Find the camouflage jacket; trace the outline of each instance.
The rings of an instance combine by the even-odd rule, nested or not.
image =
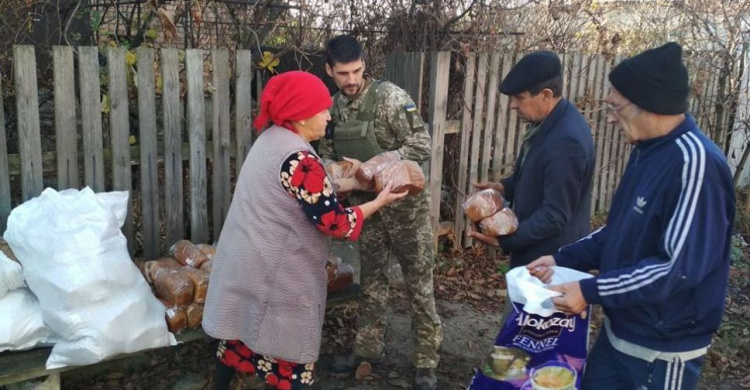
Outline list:
[[[415,110],[415,105],[408,93],[391,82],[383,81],[377,90],[376,103],[375,135],[381,148],[386,151],[398,150],[402,158],[414,161],[421,164],[427,160],[431,153],[431,139],[426,125],[416,111],[409,115],[406,110]],[[371,79],[366,79],[368,84],[355,99],[351,99],[340,93],[334,96],[334,103],[331,108],[332,116],[338,116],[341,120],[346,121],[356,116],[368,90],[373,84]],[[335,146],[333,139],[320,139],[319,148],[319,154],[323,159],[336,160]],[[335,109],[337,115],[332,115]]]

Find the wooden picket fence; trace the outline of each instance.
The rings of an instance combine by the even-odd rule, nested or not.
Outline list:
[[[128,191],[139,212],[130,214],[123,229],[132,248],[136,235],[142,244],[144,258],[157,258],[167,245],[187,236],[183,214],[189,208],[189,237],[196,242],[207,242],[210,237],[218,237],[231,200],[230,177],[236,173],[229,166],[240,167],[251,145],[251,100],[252,65],[250,51],[236,51],[234,78],[230,80],[228,51],[212,49],[209,61],[204,61],[204,50],[186,50],[183,64],[176,49],[137,48],[137,75],[129,76],[125,48],[107,48],[106,91],[109,101],[108,127],[103,129],[99,58],[100,52],[98,47],[81,47],[75,48],[58,46],[53,48],[54,67],[55,151],[43,151],[40,132],[35,49],[31,46],[15,46],[13,52],[13,67],[19,143],[17,154],[8,155],[4,122],[0,126],[0,231],[4,231],[11,206],[39,195],[46,184],[61,189],[89,186],[95,191]],[[129,116],[128,77],[134,77],[137,86],[138,128],[137,146],[131,146]],[[204,84],[210,84],[213,102],[212,134],[206,132]],[[160,56],[161,112],[156,113],[155,54]],[[233,132],[230,126],[230,81],[235,83],[235,115]],[[20,198],[17,203],[11,191],[12,178],[20,177]],[[81,100],[76,99],[74,65],[76,58],[78,62],[78,95]],[[204,66],[210,64],[213,79],[204,81]],[[189,170],[187,189],[183,190],[183,167]],[[135,166],[140,176],[134,181],[132,175]],[[76,101],[80,102],[80,119],[76,114]],[[138,218],[138,230],[134,231],[134,216]],[[162,127],[157,130],[157,116],[161,118]],[[208,183],[208,160],[212,182]],[[209,205],[209,184],[211,188],[211,205]]]
[[[144,258],[156,258],[177,240],[188,237],[195,242],[205,242],[217,239],[229,206],[237,172],[252,145],[252,60],[250,51],[237,50],[231,59],[228,50],[137,49],[135,68],[127,64],[125,48],[54,47],[54,150],[43,150],[44,141],[40,129],[35,47],[15,46],[12,54],[19,153],[9,154],[1,100],[0,105],[0,232],[4,231],[11,208],[38,195],[46,185],[60,189],[90,186],[94,191],[129,190],[133,208],[123,229],[133,250],[136,243]],[[467,220],[460,205],[476,181],[498,180],[510,173],[520,146],[524,126],[510,107],[508,97],[498,93],[498,84],[522,54],[504,53],[471,53],[465,61],[462,96],[448,96],[454,58],[447,52],[425,53],[392,53],[386,60],[386,77],[406,89],[418,103],[422,101],[425,63],[429,63],[428,112],[424,113],[431,130],[433,151],[429,168],[433,228],[438,234],[454,233],[458,245],[470,246],[471,242],[465,235]],[[592,196],[595,211],[607,211],[631,149],[624,144],[620,134],[606,124],[601,102],[607,94],[607,73],[621,59],[596,55],[566,54],[561,56],[565,72],[564,96],[575,103],[590,122],[598,158]],[[453,208],[454,220],[440,222],[446,136],[460,137],[459,161],[449,161],[447,167],[458,166],[455,204],[443,205]],[[712,126],[716,76],[705,63],[697,72],[701,87],[691,100],[691,110],[705,129]],[[464,101],[459,119],[447,120],[448,105],[458,100]],[[138,118],[133,127],[129,115],[131,103],[137,105]],[[137,144],[130,145],[131,127],[137,128]],[[206,118],[207,95],[212,103],[211,118]],[[103,118],[102,99],[105,94],[109,103]],[[106,56],[107,67],[101,69],[99,55]]]

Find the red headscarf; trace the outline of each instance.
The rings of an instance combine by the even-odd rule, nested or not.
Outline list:
[[[331,106],[332,102],[328,89],[318,77],[310,73],[302,71],[289,71],[271,78],[263,90],[260,101],[260,111],[253,124],[257,131],[261,131],[270,121],[277,125],[285,127],[295,132],[291,121],[298,121],[310,118]]]

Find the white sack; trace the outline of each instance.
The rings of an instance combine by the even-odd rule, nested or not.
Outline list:
[[[55,342],[54,332],[44,324],[41,308],[37,299],[32,292],[24,288],[11,291],[4,297],[0,299],[0,313],[9,314],[0,316],[0,352],[30,349],[36,347],[50,345]]]
[[[0,251],[0,300],[10,291],[23,287],[24,283],[21,265],[7,257],[4,253]]]
[[[114,192],[97,196],[91,189],[58,191],[48,188],[39,196],[17,207],[11,212],[4,237],[23,266],[24,276],[29,287],[39,299],[45,321],[60,338],[46,364],[47,370],[64,366],[93,364],[115,355],[170,345],[174,340],[168,332],[165,320],[165,308],[153,295],[128,253],[125,238],[120,229],[127,213],[128,192]]]

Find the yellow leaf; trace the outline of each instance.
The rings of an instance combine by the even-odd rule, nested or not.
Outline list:
[[[280,60],[274,56],[271,52],[265,51],[262,56],[261,60],[258,64],[258,67],[262,69],[267,69],[271,72],[274,72],[274,67],[279,66]]]
[[[110,100],[108,94],[104,94],[102,98],[101,105],[101,112],[104,114],[108,114],[110,111]]]
[[[130,145],[134,145],[137,141],[135,136],[134,135],[130,135],[129,138],[129,143]]]
[[[136,55],[132,52],[128,50],[125,55],[125,61],[128,66],[132,66],[136,64],[137,59]]]

